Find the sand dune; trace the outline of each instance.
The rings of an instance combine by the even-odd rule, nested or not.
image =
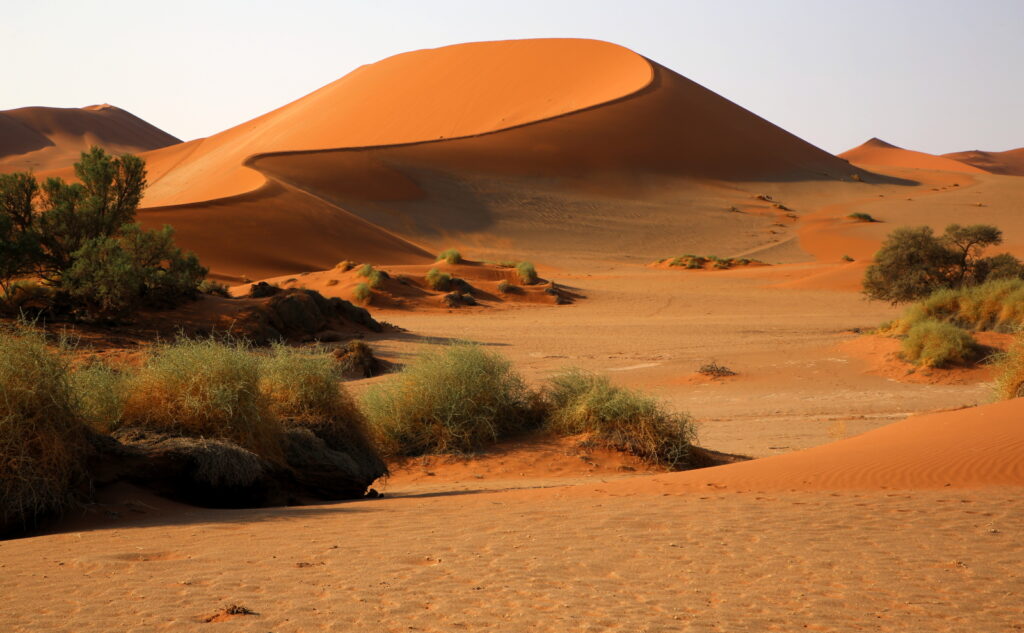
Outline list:
[[[877,138],[872,138],[861,145],[837,155],[856,165],[863,165],[869,167],[896,167],[969,173],[985,173],[985,170],[963,162],[949,158],[901,148]]]
[[[959,161],[973,166],[994,174],[1024,176],[1024,147],[1000,152],[990,152],[975,150],[945,154],[941,156]]]
[[[970,409],[915,416],[852,438],[801,451],[764,459],[701,470],[622,482],[602,489],[609,493],[634,493],[644,490],[675,492],[698,490],[796,491],[837,490],[971,488],[994,486],[1024,486],[1024,427],[1020,423],[1024,413],[1024,400],[1013,400]]]
[[[96,144],[114,153],[139,153],[177,144],[181,141],[126,111],[107,104],[80,108],[27,107],[0,112],[0,172],[31,170],[40,171],[65,167],[77,160],[81,152]]]
[[[609,195],[652,200],[666,209],[672,204],[657,198],[672,189],[688,191],[722,182],[845,178],[858,170],[675,73],[624,48],[593,40],[549,39],[466,44],[402,54],[362,68],[297,101],[212,137],[147,153],[151,185],[144,203],[143,223],[154,223],[175,215],[180,241],[214,263],[216,272],[229,276],[296,273],[279,253],[304,251],[301,232],[290,229],[291,203],[275,196],[270,208],[267,188],[284,186],[313,195],[324,203],[319,220],[308,214],[306,237],[319,245],[302,262],[312,268],[328,268],[341,259],[360,259],[389,264],[411,263],[423,253],[413,244],[374,253],[355,235],[323,244],[316,224],[333,227],[350,212],[382,228],[389,235],[435,246],[445,236],[483,235],[523,245],[565,223],[565,212],[524,218],[522,204],[512,214],[481,199],[479,177],[502,179],[498,196],[508,199],[533,190],[539,178],[555,185],[560,196]],[[194,227],[213,222],[230,233],[245,214],[233,211],[238,204],[259,212],[259,224],[272,239],[245,241],[232,246],[240,260],[234,263],[216,253]],[[508,234],[494,227],[511,214],[526,227],[522,234]],[[579,224],[601,227],[600,216],[582,217]],[[587,246],[603,249],[596,236]]]

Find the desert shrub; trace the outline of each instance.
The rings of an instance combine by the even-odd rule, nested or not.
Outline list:
[[[43,336],[24,329],[0,329],[0,530],[25,528],[39,517],[64,510],[71,501],[73,487],[82,476],[85,451],[84,427],[77,415],[65,361],[57,354],[48,349]]]
[[[979,331],[989,330],[1012,333],[1024,324],[1024,279],[994,279],[975,286],[968,286],[955,289],[939,289],[926,298],[908,307],[895,326],[897,334],[903,334],[913,324],[927,320],[934,320],[948,322],[963,328]]]
[[[459,251],[455,249],[447,249],[438,254],[437,261],[444,261],[449,264],[453,265],[462,263],[463,261],[462,257]]]
[[[355,268],[356,263],[349,260],[343,260],[334,267],[341,272],[346,272]]]
[[[570,369],[553,377],[545,393],[547,408],[546,426],[554,432],[568,435],[590,433],[595,440],[606,445],[638,456],[646,461],[674,469],[685,467],[691,461],[691,451],[695,438],[695,427],[689,415],[668,413],[657,400],[643,394],[613,385],[607,378],[576,369]]]
[[[231,297],[228,285],[224,283],[215,280],[207,279],[201,282],[198,287],[198,292],[205,294],[219,296],[227,298]]]
[[[908,330],[902,344],[903,357],[908,361],[924,367],[942,367],[954,364],[963,364],[970,360],[976,352],[976,344],[968,332],[950,323],[931,320],[923,320],[912,325]]]
[[[116,370],[101,362],[94,362],[79,368],[70,374],[70,382],[78,412],[83,422],[92,428],[102,433],[108,434],[121,425],[129,381],[129,375],[125,372]]]
[[[364,303],[368,302],[372,295],[372,291],[369,285],[365,283],[360,283],[354,288],[353,295],[354,299],[359,302]]]
[[[350,375],[355,375],[363,377],[370,377],[378,375],[382,370],[382,364],[375,356],[370,346],[362,340],[352,340],[334,351],[334,357],[338,365],[338,369],[343,376]]]
[[[528,285],[536,284],[539,279],[535,267],[531,262],[523,261],[516,264],[516,268],[521,284]]]
[[[389,453],[408,456],[432,453],[469,453],[529,426],[530,397],[524,382],[507,360],[474,344],[459,343],[437,350],[425,352],[386,382],[369,390],[363,400],[364,410],[372,426],[381,436]]]
[[[376,269],[370,264],[363,264],[359,269],[356,274],[362,277],[369,278],[373,273]]]
[[[506,280],[500,280],[497,286],[497,289],[500,293],[505,294],[511,292],[514,287],[511,283]]]
[[[54,290],[47,286],[27,280],[20,280],[10,284],[5,291],[0,291],[0,313],[5,313],[16,316],[37,312],[43,312],[53,305],[54,297]]]
[[[702,365],[701,365],[697,373],[711,377],[726,377],[735,375],[737,373],[728,368],[713,361]]]
[[[860,222],[868,223],[879,222],[874,217],[867,213],[861,212],[857,212],[848,215],[847,218],[855,221]]]
[[[453,277],[448,273],[442,272],[435,268],[431,268],[425,276],[425,281],[428,287],[434,290],[443,292],[451,289]]]
[[[994,360],[995,378],[995,394],[998,399],[1003,400],[1024,397],[1024,329],[1019,329],[1013,341],[1006,351],[996,356]]]
[[[262,358],[261,387],[270,400],[270,407],[285,427],[298,427],[310,429],[332,449],[349,453],[355,459],[379,460],[364,418],[356,404],[341,383],[342,377],[339,366],[327,351],[319,348],[303,349],[277,344]]]
[[[282,460],[281,429],[271,410],[269,401],[262,391],[260,382],[261,368],[260,359],[241,343],[226,343],[211,339],[184,339],[177,342],[159,347],[128,383],[121,425],[186,436],[225,439],[266,458],[278,461]]]
[[[841,261],[846,262],[851,262],[856,261],[852,257],[846,254],[845,254],[841,257]]]
[[[367,283],[370,288],[380,288],[385,280],[389,278],[389,275],[385,271],[374,268],[371,264],[366,264],[361,267],[357,273],[358,275],[367,279]]]
[[[942,236],[936,237],[930,227],[901,227],[891,233],[875,256],[875,263],[867,269],[863,285],[864,293],[872,299],[889,301],[893,304],[921,299],[942,288],[960,288],[999,278],[1021,278],[1024,274],[1024,264],[1008,253],[987,257],[981,256],[986,247],[1002,243],[1002,232],[995,227],[987,225],[964,226],[953,224],[948,226]]]

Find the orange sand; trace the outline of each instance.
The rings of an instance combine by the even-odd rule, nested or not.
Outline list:
[[[968,163],[945,157],[904,149],[890,144],[878,138],[872,138],[863,144],[838,155],[854,164],[872,167],[899,167],[919,169],[953,171],[967,173],[984,173],[985,170]]]
[[[114,153],[139,153],[180,143],[180,140],[162,131],[128,112],[107,104],[79,108],[28,107],[0,112],[0,173],[31,170],[40,171],[64,167],[76,161],[81,153],[96,144]]]

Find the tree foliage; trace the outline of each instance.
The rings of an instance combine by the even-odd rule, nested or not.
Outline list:
[[[1024,277],[1024,264],[1008,253],[987,257],[981,257],[987,247],[1002,243],[1002,232],[994,226],[980,224],[967,226],[952,224],[947,227],[942,236],[936,236],[930,227],[901,227],[891,233],[875,256],[875,263],[867,269],[862,290],[871,299],[888,301],[894,304],[921,299],[942,288],[957,288],[981,283],[988,279],[1015,277]]]
[[[192,253],[183,251],[173,244],[173,229],[143,230],[134,220],[147,182],[144,160],[130,154],[114,157],[95,146],[74,165],[78,183],[68,183],[58,178],[49,178],[40,186],[30,173],[0,175],[0,288],[6,293],[17,278],[35,277],[55,290],[55,303],[73,313],[92,319],[122,318],[142,306],[170,307],[192,296],[207,272]]]

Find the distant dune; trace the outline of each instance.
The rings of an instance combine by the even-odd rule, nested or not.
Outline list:
[[[401,265],[425,262],[427,254],[417,243],[494,229],[511,211],[481,201],[479,177],[501,178],[499,198],[511,199],[538,188],[521,179],[542,179],[565,195],[614,189],[635,199],[650,197],[652,180],[671,179],[691,187],[714,182],[839,179],[859,170],[677,74],[618,45],[591,40],[547,39],[465,44],[401,54],[361,68],[299,100],[217,135],[146,153],[151,179],[142,220],[174,223],[182,241],[218,271],[229,275],[268,276],[331,266],[341,258]],[[498,238],[520,243],[560,225],[566,217],[544,211],[543,220],[525,219],[518,207],[514,217],[532,225],[523,235],[499,234]],[[238,237],[226,252],[211,227]],[[352,223],[353,214],[370,223]]]
[[[975,150],[945,154],[942,157],[959,161],[994,174],[1024,176],[1024,147],[1000,152],[990,152]]]
[[[75,161],[82,152],[95,144],[115,153],[140,153],[177,144],[181,141],[122,109],[105,104],[78,108],[27,107],[0,112],[0,173],[27,170],[41,171],[65,167]]]
[[[838,155],[853,164],[868,167],[894,167],[961,172],[966,173],[987,173],[982,169],[976,166],[947,157],[934,155],[901,148],[877,138],[872,138],[863,144]]]

